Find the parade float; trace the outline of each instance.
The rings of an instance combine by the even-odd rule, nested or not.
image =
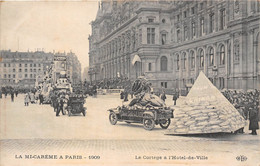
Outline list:
[[[187,96],[183,105],[179,106],[175,106],[174,119],[168,130],[167,134],[181,135],[196,134],[222,133],[232,133],[242,128],[246,125],[246,121],[244,119],[235,108],[221,93],[210,81],[204,74],[205,73],[201,72]]]
[[[171,118],[173,118],[173,109],[167,107],[163,100],[162,100],[157,96],[150,93],[151,88],[147,81],[143,78],[139,78],[133,83],[132,88],[135,98],[127,105],[120,106],[116,108],[111,109],[107,110],[110,112],[109,116],[109,120],[112,125],[115,125],[118,121],[122,122],[131,123],[142,123],[145,130],[152,130],[155,126],[159,124],[163,129],[167,129],[171,122]]]
[[[66,75],[66,56],[54,56],[54,63],[51,64],[51,66],[47,66],[47,69],[42,76],[38,77],[36,81],[36,85],[35,86],[38,91],[39,94],[43,95],[43,99],[44,99],[43,103],[46,104],[50,104],[51,102],[51,96],[55,93],[60,96],[62,94],[70,94],[72,91],[71,83],[70,82]]]

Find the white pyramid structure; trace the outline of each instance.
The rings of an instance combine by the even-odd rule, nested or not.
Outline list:
[[[174,113],[174,117],[170,126],[166,134],[203,134],[210,133],[229,132],[227,133],[233,132],[245,126],[246,122],[244,119],[235,108],[222,94],[210,81],[201,71],[193,86],[188,94],[183,106],[175,107]]]

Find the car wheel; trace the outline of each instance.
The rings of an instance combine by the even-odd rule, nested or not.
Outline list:
[[[155,123],[153,119],[143,119],[143,123],[144,129],[148,130],[152,130],[155,126]]]
[[[167,129],[169,126],[171,122],[171,120],[169,119],[165,120],[164,121],[160,123],[161,128],[163,129]]]
[[[115,125],[116,124],[118,119],[116,113],[114,112],[110,112],[109,116],[109,120],[112,125]]]

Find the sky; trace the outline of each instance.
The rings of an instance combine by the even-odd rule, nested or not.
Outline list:
[[[35,51],[37,48],[46,52],[64,52],[74,52],[78,57],[83,69],[88,66],[88,56],[89,48],[88,37],[91,33],[91,27],[90,23],[95,19],[98,8],[98,0],[70,1],[59,1],[61,0],[53,2],[43,1],[32,1],[0,2],[0,50],[23,51]]]

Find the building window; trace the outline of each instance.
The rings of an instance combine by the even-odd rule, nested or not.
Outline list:
[[[162,23],[166,23],[165,19],[162,19]]]
[[[19,72],[22,72],[22,69],[19,69]]]
[[[187,16],[187,11],[184,11],[184,18],[188,17]]]
[[[36,67],[36,64],[34,64],[34,67]]]
[[[227,10],[223,9],[221,10],[220,11],[220,30],[223,30],[226,25],[226,11]]]
[[[36,69],[34,69],[34,72],[36,72]]]
[[[186,53],[183,53],[183,69],[186,69]]]
[[[34,75],[30,74],[30,78],[34,77],[32,76]]]
[[[209,66],[213,66],[214,64],[214,51],[212,47],[211,47],[209,51]]]
[[[34,74],[34,78],[36,78],[36,74]]]
[[[239,48],[240,50],[239,42],[237,39],[234,44],[234,60],[235,62],[239,62],[240,58],[239,51],[240,53]]]
[[[211,34],[214,30],[214,14],[210,14],[209,18],[210,20],[209,25],[210,23],[209,27],[210,25],[209,29],[209,31]]]
[[[6,64],[4,62],[4,67],[6,67]]]
[[[154,19],[150,18],[148,19],[148,23],[153,23],[154,21]]]
[[[193,51],[192,51],[190,56],[191,58],[191,69],[194,69],[195,67],[195,56]]]
[[[13,73],[14,72],[17,70],[13,69]]]
[[[193,6],[191,9],[191,14],[195,14],[195,8]]]
[[[200,21],[200,35],[201,37],[204,33],[204,18],[201,18]]]
[[[167,71],[167,66],[168,60],[167,62],[167,57],[163,56],[162,56],[160,60],[161,64],[161,71]]]
[[[204,4],[205,3],[200,3],[200,10],[203,10]]]
[[[22,67],[22,64],[19,64],[19,67]]]
[[[25,64],[25,67],[27,67],[27,64]]]
[[[162,45],[165,45],[166,43],[166,34],[162,34],[161,37],[162,41]]]
[[[32,72],[32,69],[30,69],[30,72]]]
[[[8,75],[4,74],[4,78],[7,78],[7,76]]]
[[[177,70],[179,70],[180,64],[179,63],[180,59],[179,58],[179,54],[177,54],[176,63]]]
[[[17,75],[13,74],[13,78],[17,77],[15,76]]]
[[[25,78],[27,78],[27,74],[25,74]]]
[[[221,89],[225,88],[225,79],[223,77],[219,77],[219,86],[220,84],[219,88]]]
[[[195,22],[192,22],[191,27],[192,25],[192,38],[195,38],[196,34],[195,29]]]
[[[152,71],[152,64],[150,63],[148,63],[148,71]]]
[[[161,87],[163,88],[167,88],[167,82],[161,82]]]
[[[177,31],[177,42],[180,42],[181,41],[180,30],[179,28]]]
[[[147,28],[147,44],[155,44],[155,28]]]
[[[200,57],[200,67],[204,67],[204,52],[201,48],[200,55],[199,53]]]
[[[180,21],[180,15],[177,15],[177,21]]]
[[[139,45],[143,44],[142,43],[142,29],[139,29]]]
[[[30,64],[30,67],[32,67],[32,64]]]
[[[38,67],[41,67],[41,64],[38,64]]]
[[[11,78],[11,74],[10,75],[9,73],[8,78]]]
[[[184,28],[184,40],[187,40],[188,38],[188,34],[187,33],[188,29],[186,25]]]
[[[9,62],[8,67],[10,67],[11,66]]]
[[[39,72],[41,72],[41,69],[38,69]]]
[[[28,69],[25,69],[25,72],[28,72]]]
[[[220,65],[224,65],[225,63],[225,48],[223,44],[220,48]]]

